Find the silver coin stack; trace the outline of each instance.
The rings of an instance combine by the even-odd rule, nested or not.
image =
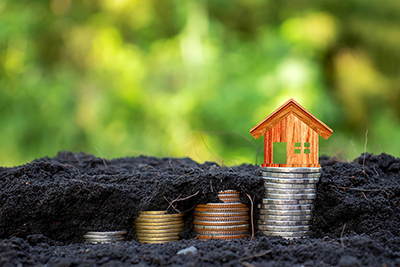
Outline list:
[[[264,180],[265,192],[265,197],[258,206],[260,210],[260,218],[257,222],[259,231],[263,234],[269,236],[279,236],[290,239],[308,236],[311,234],[312,220],[312,210],[316,193],[316,184],[319,180],[321,168],[306,168],[284,167],[262,167],[261,172]]]
[[[118,242],[125,241],[125,236],[127,233],[127,231],[116,231],[100,232],[96,232],[90,231],[92,232],[88,232],[83,236],[86,242],[96,244],[102,244],[114,242]]]

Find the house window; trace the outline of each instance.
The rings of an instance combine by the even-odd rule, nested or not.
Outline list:
[[[310,143],[309,142],[307,142],[305,143],[304,144],[305,149],[306,147],[310,147]]]
[[[287,162],[287,143],[285,142],[273,142],[273,164],[286,164]]]
[[[294,152],[296,154],[300,154],[301,153],[301,149],[295,149]]]
[[[310,154],[310,149],[304,149],[304,153],[306,154]]]
[[[299,142],[295,142],[295,147],[299,147],[300,148],[301,147],[301,143]]]

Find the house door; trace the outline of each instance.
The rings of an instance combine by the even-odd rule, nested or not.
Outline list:
[[[285,142],[273,142],[273,164],[286,164],[287,162],[287,143]]]

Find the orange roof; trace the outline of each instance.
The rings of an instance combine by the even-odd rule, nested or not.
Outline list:
[[[320,135],[325,139],[328,139],[333,132],[334,131],[310,113],[297,102],[291,98],[276,110],[250,130],[250,132],[254,138],[258,139],[260,137],[272,128],[288,115],[293,114],[308,126]]]

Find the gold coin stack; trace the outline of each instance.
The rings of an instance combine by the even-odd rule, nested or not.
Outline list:
[[[135,227],[137,236],[140,243],[162,243],[175,241],[179,241],[179,234],[184,228],[183,213],[175,214],[166,214],[166,211],[141,211],[138,218],[135,221]]]
[[[248,236],[249,226],[249,217],[248,213],[249,209],[245,204],[239,202],[239,192],[232,190],[220,191],[218,195],[222,203],[210,203],[197,205],[194,212],[194,220],[193,222],[195,231],[199,239],[230,239],[243,238]]]

